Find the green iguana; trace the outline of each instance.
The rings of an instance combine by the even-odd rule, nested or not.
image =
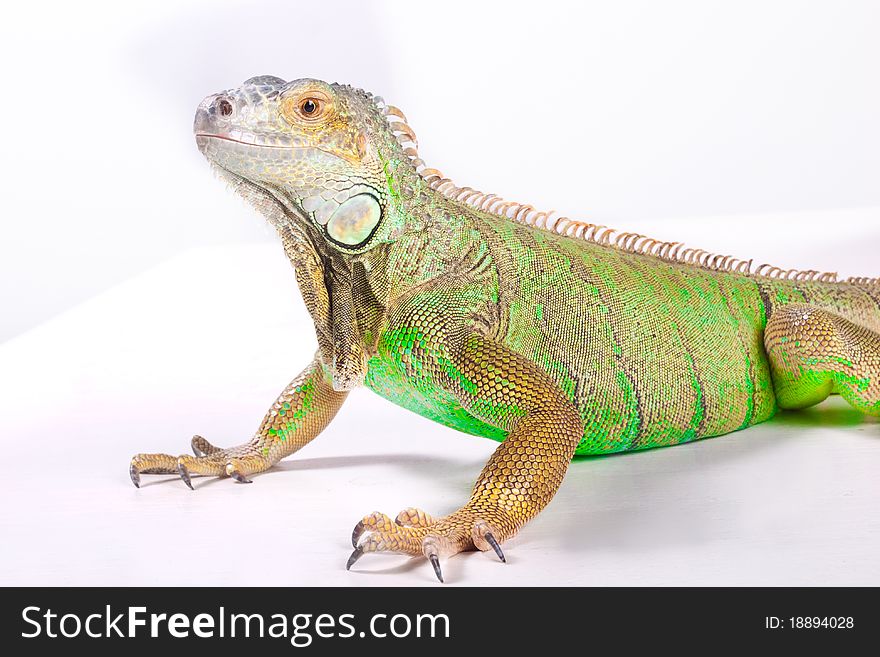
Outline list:
[[[501,544],[549,504],[575,454],[606,454],[682,443],[739,430],[772,417],[778,408],[795,409],[815,404],[835,391],[861,412],[880,416],[880,281],[761,265],[562,217],[455,184],[419,159],[414,134],[401,111],[361,89],[309,79],[290,81],[260,75],[238,87],[206,98],[197,109],[194,127],[198,147],[215,169],[277,229],[316,329],[318,350],[314,360],[283,390],[249,443],[223,450],[196,436],[191,443],[195,455],[137,454],[131,462],[131,478],[137,487],[141,474],[178,473],[191,489],[190,475],[226,475],[241,483],[300,449],[328,425],[352,388],[362,384],[399,405],[452,428],[500,441],[463,508],[437,519],[413,507],[393,519],[376,512],[356,524],[349,567],[366,552],[391,551],[427,557],[442,582],[439,558],[470,549],[492,550],[504,561]]]

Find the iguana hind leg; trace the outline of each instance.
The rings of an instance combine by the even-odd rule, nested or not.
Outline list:
[[[435,519],[416,509],[406,509],[399,514],[396,522],[378,512],[366,516],[356,526],[351,539],[355,547],[347,565],[348,569],[365,553],[390,551],[427,557],[441,582],[440,558],[468,550],[493,550],[502,561],[506,560],[500,546],[547,505],[558,489],[583,432],[582,420],[573,404],[546,373],[529,360],[501,345],[478,335],[471,335],[459,348],[447,349],[433,341],[429,333],[411,331],[405,334],[416,337],[401,350],[398,343],[390,347],[406,354],[413,372],[428,372],[435,381],[454,394],[468,412],[509,432],[506,439],[498,446],[479,476],[467,503],[452,514]]]
[[[768,320],[764,335],[764,342],[770,365],[777,402],[782,409],[800,409],[820,402],[833,392],[837,392],[853,407],[867,414],[880,415],[880,334],[831,312],[807,305],[794,304],[777,308]]]
[[[191,489],[191,475],[210,476],[229,476],[241,483],[250,483],[248,476],[265,470],[296,451],[316,437],[333,418],[348,393],[332,390],[329,376],[316,358],[308,367],[287,386],[267,413],[257,433],[248,443],[226,449],[216,447],[200,436],[195,436],[190,444],[195,455],[139,454],[133,457],[130,466],[131,480],[139,488],[141,474],[178,474]]]

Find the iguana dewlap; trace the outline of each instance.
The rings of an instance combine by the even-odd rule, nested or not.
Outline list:
[[[195,436],[192,455],[138,454],[130,465],[135,486],[141,474],[178,473],[191,488],[190,475],[227,475],[242,483],[307,444],[328,425],[353,387],[363,384],[395,403],[448,426],[500,441],[462,509],[436,519],[417,509],[404,509],[395,520],[377,512],[366,516],[355,527],[349,568],[365,551],[394,551],[427,556],[442,582],[439,558],[469,549],[492,550],[504,561],[501,544],[544,508],[554,496],[574,454],[602,454],[676,444],[735,431],[770,418],[778,408],[803,408],[837,392],[861,412],[880,416],[880,281],[861,277],[839,282],[833,274],[780,269],[572,220],[454,184],[419,159],[413,133],[400,111],[360,89],[308,79],[290,81],[264,75],[202,101],[193,125],[199,149],[218,172],[271,222],[278,232],[315,325],[318,347],[314,360],[283,390],[249,443],[223,450]]]

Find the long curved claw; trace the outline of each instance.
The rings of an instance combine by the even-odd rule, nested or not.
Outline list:
[[[424,556],[429,559],[433,568],[435,574],[440,582],[443,583],[444,581],[439,561],[439,552],[435,537],[429,536],[422,541],[422,549]]]
[[[444,582],[439,562],[439,556],[435,554],[430,554],[429,559],[433,567],[435,573],[438,579],[441,583],[445,583]]]
[[[506,563],[506,559],[500,546],[494,536],[491,532],[487,531],[483,537],[490,546],[491,546],[498,557],[502,562]]]
[[[252,480],[248,479],[237,470],[231,470],[228,475],[233,478],[236,482],[240,483],[247,484],[253,483]]]
[[[179,461],[178,466],[179,473],[181,478],[188,487],[192,490],[194,490],[189,472],[185,465]]]
[[[346,564],[346,570],[350,570],[351,566],[361,558],[364,553],[362,549],[356,546],[354,550],[351,554]]]
[[[140,474],[134,463],[131,463],[129,471],[131,480],[135,487],[139,489],[140,487]]]
[[[365,526],[362,519],[355,526],[352,532],[351,539],[353,548],[358,548],[358,541],[361,536],[365,530]]]

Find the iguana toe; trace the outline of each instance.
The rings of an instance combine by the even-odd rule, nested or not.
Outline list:
[[[395,523],[401,526],[422,527],[430,526],[436,522],[434,518],[420,509],[411,507],[399,512],[395,519]]]
[[[203,437],[198,435],[194,435],[191,441],[191,447],[194,455],[198,457],[210,455],[223,450],[213,445]]]

